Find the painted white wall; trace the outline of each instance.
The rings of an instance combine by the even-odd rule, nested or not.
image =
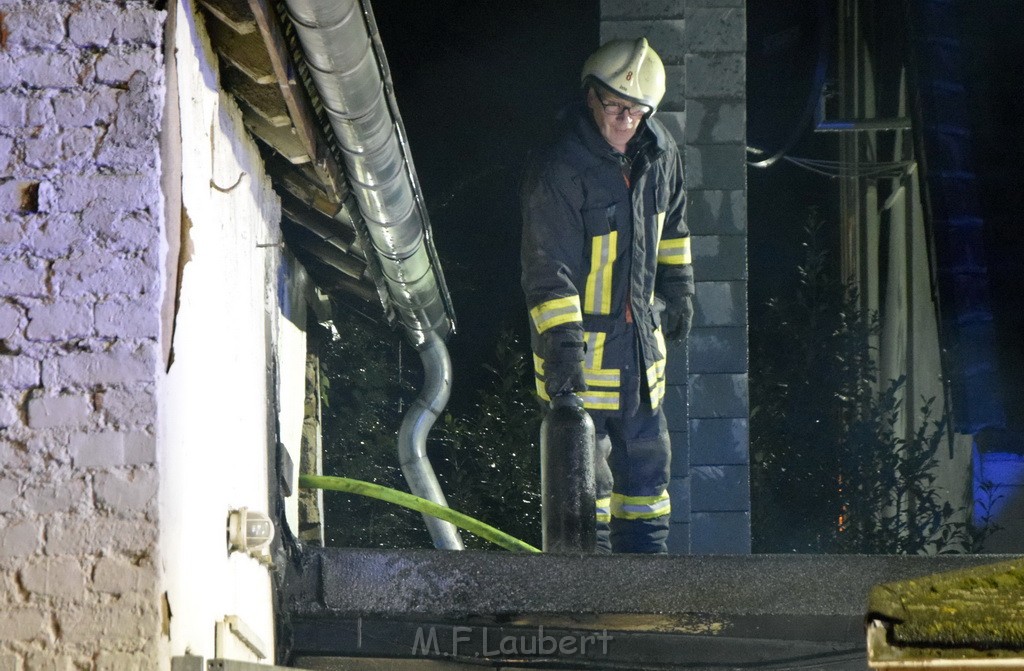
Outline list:
[[[219,653],[236,659],[256,661],[232,635],[220,652],[215,647],[215,623],[237,615],[265,645],[269,661],[273,661],[273,618],[269,569],[246,555],[226,552],[226,524],[229,510],[242,507],[268,513],[268,459],[277,440],[274,423],[277,406],[282,438],[298,465],[304,387],[305,343],[301,302],[282,307],[281,301],[301,292],[303,273],[294,278],[295,268],[282,262],[279,201],[264,171],[257,147],[244,130],[239,109],[219,88],[216,62],[201,22],[189,0],[178,0],[175,35],[181,127],[181,171],[184,265],[173,339],[173,361],[159,391],[159,452],[161,495],[161,541],[164,582],[171,612],[170,655],[186,652],[210,658]],[[288,508],[297,508],[293,495]]]

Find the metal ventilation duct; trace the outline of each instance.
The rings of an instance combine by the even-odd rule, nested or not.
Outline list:
[[[390,87],[384,87],[387,68],[380,42],[370,37],[377,32],[371,14],[365,14],[360,0],[286,0],[286,5],[301,44],[309,71],[343,153],[351,186],[379,260],[391,300],[413,346],[423,347],[432,333],[444,339],[454,328],[454,316],[430,237],[429,223],[404,135],[404,130]]]

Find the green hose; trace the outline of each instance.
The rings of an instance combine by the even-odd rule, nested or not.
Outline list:
[[[368,482],[342,477],[323,476],[304,474],[299,477],[299,487],[345,492],[374,498],[405,507],[437,518],[449,522],[486,540],[509,550],[536,553],[541,552],[538,548],[467,515],[425,499],[397,490]]]

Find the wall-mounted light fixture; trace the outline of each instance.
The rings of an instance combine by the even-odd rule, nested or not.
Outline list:
[[[245,507],[229,511],[227,526],[227,534],[228,552],[244,552],[264,564],[270,564],[270,556],[268,548],[276,530],[272,521],[265,513],[249,510]]]

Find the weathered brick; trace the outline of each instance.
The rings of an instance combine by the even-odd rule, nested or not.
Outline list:
[[[25,520],[10,522],[6,527],[0,529],[0,557],[24,557],[34,554],[40,546],[40,527],[34,522]],[[0,636],[4,627],[0,626]]]
[[[29,592],[45,596],[53,596],[72,599],[81,595],[85,592],[86,573],[78,559],[73,557],[47,557],[26,566],[20,572],[22,584]]]
[[[7,13],[4,17],[4,26],[6,30],[8,47],[20,47],[32,49],[51,47],[60,43],[64,38],[64,21],[59,7],[45,4],[38,4],[29,9],[24,9]]]
[[[155,597],[145,599],[125,595],[118,603],[118,608],[83,608],[57,614],[64,642],[73,644],[82,643],[94,643],[101,640],[112,648],[115,642],[142,642],[159,635],[159,611]]]
[[[0,396],[0,429],[20,426],[22,421],[20,413],[15,400],[4,396]],[[3,450],[0,448],[0,465],[4,465]]]
[[[0,212],[28,212],[37,211],[39,180],[34,180],[15,179],[0,183]]]
[[[9,93],[0,93],[0,126],[7,127],[20,127],[25,123],[26,115],[27,100],[23,94]]]
[[[97,203],[95,207],[82,214],[83,225],[89,230],[95,233],[97,240],[114,250],[130,251],[151,248],[157,243],[159,229],[155,218],[147,212],[125,213],[117,210],[109,203]],[[106,217],[100,215],[104,212],[108,213]]]
[[[0,611],[0,641],[28,641],[36,639],[45,634],[46,613],[40,609],[32,608],[20,608]]]
[[[21,327],[22,311],[15,305],[8,303],[0,303],[0,340],[10,338]]]
[[[0,654],[0,671],[21,671],[21,660],[19,656],[15,654]]]
[[[70,443],[71,453],[73,463],[76,468],[105,467],[118,466],[124,463],[124,433],[110,431],[97,433],[82,433],[72,436]]]
[[[156,582],[155,570],[151,567],[145,566],[138,566],[126,560],[112,557],[102,557],[97,563],[93,573],[92,587],[95,591],[117,595],[150,592],[154,589]]]
[[[10,476],[0,479],[0,512],[10,512],[14,509],[14,505],[20,498],[20,494],[21,486],[18,480],[13,477]]]
[[[675,20],[663,18],[652,20],[630,20],[602,21],[600,31],[600,39],[602,43],[612,39],[626,39],[633,40],[645,36],[654,50],[658,53],[664,64],[681,64],[687,51],[685,40],[684,22],[681,18]]]
[[[31,652],[26,655],[25,660],[25,671],[74,671],[82,667],[77,667],[72,657],[64,655],[55,654],[51,651],[44,652]]]
[[[163,25],[166,18],[166,12],[155,10],[148,6],[134,6],[130,12],[122,13],[114,25],[114,40],[122,42],[159,46],[162,42],[163,36]]]
[[[23,500],[30,511],[40,515],[47,515],[58,512],[69,512],[78,510],[89,502],[87,484],[83,476],[68,477],[56,482],[48,482],[26,486]]]
[[[97,304],[95,312],[95,325],[97,332],[101,337],[154,338],[158,336],[160,327],[159,314],[159,307],[151,301],[145,300],[111,299]]]
[[[145,669],[149,669],[152,665],[152,655],[147,653],[107,652],[102,652],[97,655],[95,671],[140,671]]]
[[[685,142],[689,144],[734,143],[744,143],[746,138],[746,106],[740,102],[717,100],[689,99],[686,115]]]
[[[91,46],[106,47],[111,41],[117,23],[125,17],[126,13],[118,11],[112,6],[101,3],[97,4],[90,3],[82,6],[80,10],[72,13],[68,19],[68,36],[76,46]]]
[[[669,64],[665,66],[666,76],[666,92],[659,107],[659,112],[666,111],[683,112],[686,108],[686,89],[687,71],[685,65]]]
[[[25,217],[24,245],[32,251],[33,255],[43,259],[52,260],[70,255],[74,250],[84,248],[89,244],[91,232],[86,230],[78,214],[59,213],[58,214],[32,215]]]
[[[33,88],[45,88],[68,89],[80,86],[84,74],[88,69],[87,64],[75,55],[59,52],[23,53],[15,58],[0,58],[0,85],[14,85],[21,84]],[[14,71],[9,73],[8,68]]]
[[[746,84],[745,54],[688,54],[685,59],[687,96],[691,98],[722,98],[745,99]]]
[[[54,121],[54,113],[52,103],[49,97],[50,92],[46,91],[45,95],[38,92],[28,99],[26,110],[26,121],[28,126],[38,127],[52,125]]]
[[[705,52],[746,52],[746,17],[742,8],[724,7],[698,8],[696,7],[686,12],[685,46],[687,50],[692,53]]]
[[[28,339],[33,340],[53,341],[79,337],[86,337],[93,332],[93,303],[59,300],[52,303],[33,306],[29,310],[29,320],[26,333]]]
[[[705,418],[690,420],[691,448],[691,463],[697,465],[722,464],[749,464],[749,424],[746,418]]]
[[[694,300],[694,326],[700,327],[723,326],[739,326],[747,323],[746,288],[746,282],[739,281],[723,282],[697,282]]]
[[[39,396],[28,401],[28,416],[29,426],[34,429],[39,429],[82,426],[88,422],[92,409],[89,397],[84,395]]]
[[[150,343],[132,347],[121,344],[112,346],[109,351],[73,353],[56,359],[57,369],[56,378],[59,383],[72,385],[121,384],[150,381],[155,377],[156,355],[154,346]]]
[[[141,511],[155,504],[158,481],[155,471],[148,469],[134,469],[128,472],[98,472],[94,477],[94,491],[98,505],[114,512],[128,512]]]
[[[39,386],[40,382],[40,362],[25,356],[0,354],[0,389],[8,389],[23,390]]]
[[[53,103],[55,122],[62,127],[87,127],[111,121],[117,107],[117,98],[120,93],[119,89],[109,88],[101,88],[94,92],[61,93],[53,97]]]
[[[137,72],[143,73],[147,79],[156,80],[162,75],[162,63],[161,52],[154,47],[141,47],[137,48],[120,48],[103,53],[98,59],[96,65],[96,78],[98,82],[109,84],[121,84],[126,82]]]
[[[68,258],[54,261],[52,266],[54,283],[63,295],[70,297],[88,294],[114,294],[137,295],[154,291],[159,278],[156,269],[143,258],[136,255],[121,255],[113,257],[92,253],[88,254],[75,254]]]
[[[104,421],[117,427],[130,426],[139,426],[146,427],[156,422],[156,401],[152,389],[135,387],[130,389],[108,389],[98,395],[97,407],[102,413]]]
[[[124,439],[124,463],[130,465],[147,465],[155,463],[156,459],[156,440],[154,435],[145,431],[126,433]]]
[[[692,419],[731,417],[746,417],[749,412],[749,402],[748,379],[746,374],[695,374],[691,376],[689,385],[690,415]]]
[[[47,555],[71,555],[113,553],[122,553],[134,554],[152,551],[156,544],[157,529],[155,524],[143,520],[85,516],[65,516],[48,524],[45,548]]]

